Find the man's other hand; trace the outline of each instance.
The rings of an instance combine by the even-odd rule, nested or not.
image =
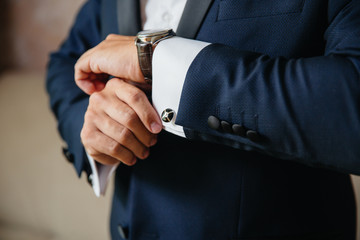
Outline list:
[[[149,153],[149,148],[155,144],[157,139],[156,134],[160,132],[162,128],[160,119],[157,113],[148,100],[144,92],[138,88],[118,78],[112,78],[106,85],[103,90],[94,93],[90,96],[89,105],[85,115],[84,124],[81,133],[81,139],[88,154],[97,161],[103,164],[113,164],[119,161],[127,165],[135,165],[137,158],[142,159],[148,158]]]
[[[90,95],[95,92],[100,91],[104,88],[109,76],[114,76],[132,83],[143,89],[149,88],[145,82],[142,72],[141,72],[138,60],[137,51],[134,41],[135,37],[133,36],[125,36],[110,34],[107,38],[95,47],[84,53],[78,60],[75,66],[75,80],[77,85],[85,92]]]

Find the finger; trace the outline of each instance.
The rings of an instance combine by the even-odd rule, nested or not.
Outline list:
[[[89,63],[92,50],[89,50],[83,54],[77,61],[75,64],[74,69],[74,77],[76,82],[80,80],[87,80],[89,75],[92,71],[91,71]]]
[[[109,35],[107,39],[103,41],[95,47],[84,53],[79,59],[75,65],[75,79],[77,80],[82,79],[80,75],[84,73],[87,74],[94,73],[98,74],[103,73],[134,81],[141,83],[145,83],[142,73],[139,66],[136,47],[134,44],[134,37],[129,36]]]
[[[102,81],[95,81],[94,83],[96,91],[98,92],[104,89],[106,84],[107,83],[105,83]]]
[[[85,52],[77,61],[74,67],[74,77],[76,82],[78,81],[85,80],[92,81],[92,82],[96,81],[103,82],[107,79],[109,75],[105,72],[101,70],[99,64],[98,66],[97,56],[102,54],[97,52],[99,52],[98,47],[95,47]]]
[[[103,79],[95,79],[93,80],[77,80],[76,83],[79,88],[89,95],[93,94],[94,92],[98,92],[104,89],[106,84]]]
[[[81,140],[88,154],[98,161],[103,161],[108,164],[110,162],[106,162],[106,159],[102,155],[105,155],[122,162],[128,165],[132,165],[136,163],[136,158],[132,152],[127,149],[111,138],[107,136],[98,129],[95,124],[93,120],[100,118],[94,111],[88,110],[85,115],[85,119],[84,124],[80,134]],[[96,158],[101,155],[101,159]]]
[[[90,156],[97,162],[98,162],[104,165],[115,165],[119,163],[121,162],[119,160],[104,154],[99,152],[97,152],[94,149],[90,148],[85,148],[89,156]],[[91,155],[88,153],[91,152],[93,153],[92,155]],[[94,152],[96,152],[95,155]]]
[[[135,164],[137,160],[133,153],[111,138],[107,136],[99,130],[95,130],[97,131],[92,131],[89,137],[82,136],[82,140],[87,153],[97,161],[105,164],[109,164],[113,163],[112,159],[119,161],[127,165],[131,166]]]
[[[156,135],[152,134],[144,125],[140,120],[136,112],[125,103],[119,100],[114,107],[105,107],[105,111],[111,118],[115,120],[120,124],[127,127],[135,136],[142,144],[148,147],[153,146],[156,142]]]
[[[92,108],[94,112],[99,112],[100,109],[110,118],[117,122],[119,124],[129,129],[142,144],[148,147],[153,146],[156,142],[156,136],[149,131],[142,123],[134,110],[116,96],[114,93],[110,94],[103,94],[107,92],[102,92],[100,93],[95,93],[90,96],[89,104]],[[106,91],[109,89],[113,89],[114,85],[107,85]],[[99,125],[102,123],[100,121]],[[109,84],[111,80],[110,79]]]
[[[76,83],[79,88],[87,94],[90,95],[96,91],[97,89],[94,83],[90,81],[86,80],[77,80]]]
[[[153,106],[151,105],[144,92],[134,86],[127,83],[123,81],[118,79],[118,81],[114,81],[118,86],[115,87],[115,92],[118,98],[125,102],[127,104],[134,110],[141,121],[147,129],[151,132],[155,134],[159,133],[162,129],[162,125],[159,117]]]
[[[89,64],[91,53],[95,50],[91,49],[82,55],[75,65],[74,70],[75,71],[74,75],[75,81],[78,87],[84,91],[86,93],[90,95],[94,92],[97,91],[101,91],[105,86],[105,84],[109,77],[109,75],[104,73],[92,71],[91,67]]]
[[[117,122],[110,117],[106,115],[105,117],[99,118],[94,122],[98,129],[107,136],[111,138],[117,142],[124,147],[130,150],[137,157],[141,159],[147,158],[149,154],[149,149],[143,144],[134,136],[133,132],[128,129]]]
[[[97,66],[98,65],[90,64],[96,59],[93,59],[94,54],[96,58],[97,55],[100,55],[96,53],[99,51],[99,45],[97,46],[92,48],[88,50],[80,56],[80,57],[75,64],[74,68],[75,72],[75,79],[78,79],[78,75],[76,74],[81,74],[81,73],[85,74],[94,73],[103,73],[97,68],[93,66]],[[83,75],[79,75],[80,78]]]

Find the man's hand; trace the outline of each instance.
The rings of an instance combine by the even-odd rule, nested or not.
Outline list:
[[[142,90],[118,78],[113,78],[107,82],[104,90],[94,93],[90,96],[89,105],[85,117],[83,128],[81,132],[81,139],[85,148],[89,155],[102,164],[113,164],[120,161],[128,165],[136,164],[137,158],[144,159],[149,156],[149,147],[156,143],[156,134],[160,132],[162,128],[160,118]]]
[[[145,82],[139,65],[136,46],[135,46],[134,41],[135,37],[131,36],[125,36],[110,34],[105,40],[95,47],[87,51],[80,57],[75,66],[75,80],[77,85],[85,92],[90,95],[95,92],[100,91],[104,88],[107,81],[110,75],[131,82],[139,87],[143,89],[149,88]]]

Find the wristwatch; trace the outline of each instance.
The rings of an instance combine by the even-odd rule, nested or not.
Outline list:
[[[170,29],[166,29],[162,30],[148,30],[140,31],[137,35],[135,39],[135,44],[137,47],[138,57],[140,68],[144,76],[145,80],[148,84],[152,84],[152,58],[153,52],[157,44],[161,41],[175,36],[174,30]]]

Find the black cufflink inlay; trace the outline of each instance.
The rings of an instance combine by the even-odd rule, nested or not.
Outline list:
[[[208,126],[213,129],[215,130],[219,130],[220,126],[220,122],[219,119],[214,116],[209,116],[208,119]]]

